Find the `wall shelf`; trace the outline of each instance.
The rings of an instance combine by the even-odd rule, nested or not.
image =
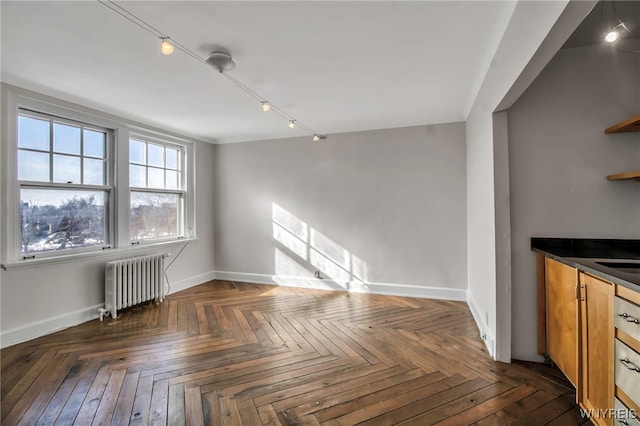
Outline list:
[[[637,181],[640,182],[640,169],[639,171],[617,174],[607,176],[607,180],[613,181],[616,180],[623,180],[632,179]]]
[[[618,123],[606,129],[605,133],[609,134],[614,133],[633,132],[636,131],[640,131],[640,114],[639,114]]]

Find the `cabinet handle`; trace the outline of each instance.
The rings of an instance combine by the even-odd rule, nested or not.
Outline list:
[[[624,366],[630,370],[640,373],[640,367],[636,365],[627,358],[621,358],[620,361]]]
[[[634,323],[636,324],[640,324],[640,319],[632,316],[628,314],[625,312],[626,313],[619,314],[617,315],[623,318],[628,322]]]

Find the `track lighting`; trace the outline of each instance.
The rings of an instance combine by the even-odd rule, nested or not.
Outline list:
[[[618,40],[621,35],[621,34],[620,30],[629,31],[624,23],[625,22],[619,21],[620,22],[616,25],[612,27],[607,31],[604,34],[604,40],[609,43],[613,43]]]
[[[235,69],[236,65],[229,53],[220,51],[214,51],[206,61],[210,65],[221,73]]]
[[[230,82],[250,96],[261,103],[264,113],[271,110],[277,115],[288,121],[288,126],[293,129],[297,126],[306,133],[313,135],[313,141],[325,140],[326,136],[321,135],[313,129],[305,124],[294,119],[284,111],[266,100],[254,91],[227,72],[235,68],[236,64],[232,59],[230,53],[221,51],[213,51],[208,58],[202,58],[199,53],[193,51],[184,45],[172,40],[158,29],[126,9],[121,5],[116,3],[112,0],[96,0],[101,4],[139,27],[145,31],[157,37],[161,40],[161,50],[163,54],[168,55],[172,54],[176,47],[183,53],[198,62],[212,67]]]
[[[161,50],[163,54],[168,55],[172,54],[174,52],[174,48],[173,44],[168,40],[171,38],[164,36],[160,37],[158,37],[162,40],[161,45]]]
[[[618,31],[614,29],[612,29],[606,33],[605,36],[605,41],[611,43],[615,42],[618,39],[619,35]]]

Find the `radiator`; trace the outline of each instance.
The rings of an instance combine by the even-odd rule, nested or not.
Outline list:
[[[169,254],[162,254],[136,257],[108,262],[106,266],[105,279],[105,309],[101,311],[101,317],[108,312],[113,318],[117,318],[117,311],[124,308],[155,299],[162,302],[164,298],[164,260]]]

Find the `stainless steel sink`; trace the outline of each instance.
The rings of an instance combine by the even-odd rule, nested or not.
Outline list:
[[[621,272],[628,273],[640,274],[640,262],[636,262],[622,261],[618,262],[608,261],[598,261],[594,263],[610,268],[615,269]]]

